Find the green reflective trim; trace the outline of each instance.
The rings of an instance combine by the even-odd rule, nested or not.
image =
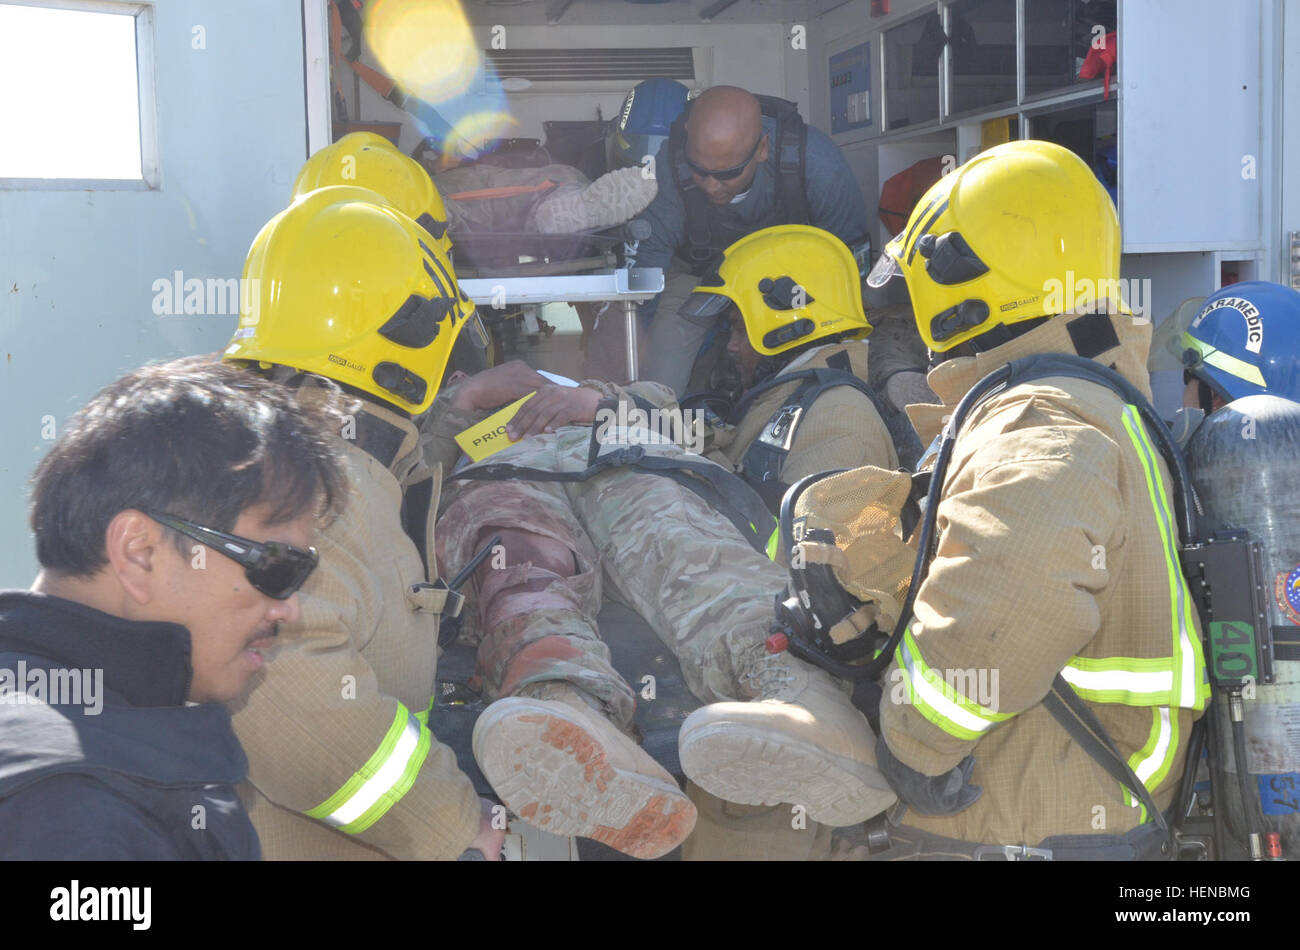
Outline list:
[[[1090,689],[1071,684],[1071,686],[1080,697],[1090,702],[1106,704],[1115,704],[1136,707],[1158,707],[1171,704],[1170,691],[1165,691],[1149,694],[1124,690],[1106,690]]]
[[[403,797],[413,784],[427,756],[432,740],[432,735],[426,724],[421,720],[419,742],[416,749],[409,759],[399,780],[376,801],[374,805],[353,822],[340,827],[341,831],[351,834],[357,834],[365,831],[378,820],[399,800]]]
[[[429,719],[432,715],[437,701],[437,693],[438,683],[435,682],[435,693],[430,698],[427,708],[421,712],[415,713],[415,718],[423,725],[427,725]]]
[[[324,802],[306,812],[307,816],[317,819],[324,819],[333,814],[357,792],[370,778],[374,776],[388,759],[406,728],[410,715],[405,707],[399,702],[394,721],[380,745],[359,771],[353,774],[344,785]]]
[[[1263,388],[1267,385],[1258,366],[1232,356],[1196,338],[1185,330],[1182,339],[1185,348],[1191,348],[1199,354],[1203,362],[1233,376]]]
[[[1066,665],[1085,671],[1102,673],[1111,672],[1130,672],[1141,673],[1170,671],[1170,662],[1168,658],[1144,658],[1115,656],[1099,658],[1076,656]]]
[[[775,561],[778,553],[779,537],[779,526],[773,530],[767,541],[766,552],[769,559]]]
[[[1105,657],[1101,658],[1073,656],[1061,672],[1075,691],[1083,698],[1093,702],[1121,704],[1135,706],[1165,706],[1172,702],[1174,676],[1172,659],[1166,658]],[[1101,686],[1101,680],[1109,680],[1113,685]]]
[[[1128,761],[1130,767],[1153,795],[1169,774],[1178,750],[1179,736],[1178,709],[1163,707],[1168,719],[1168,732],[1166,736],[1163,726],[1162,708],[1152,708],[1152,726],[1147,740],[1143,747],[1132,755]],[[1145,805],[1139,800],[1135,801],[1133,795],[1126,786],[1121,786],[1124,803],[1130,807],[1140,807],[1139,823],[1148,820]],[[1150,768],[1150,763],[1158,755],[1158,759],[1154,768]],[[1162,735],[1165,740],[1165,747],[1160,749]],[[1151,774],[1143,777],[1144,769]]]
[[[968,741],[979,739],[992,727],[1011,718],[1014,714],[993,711],[964,696],[952,687],[939,672],[925,664],[909,626],[898,649],[899,666],[904,669],[908,700],[929,721],[954,737]],[[933,692],[928,699],[915,681],[922,680]]]
[[[1147,786],[1152,792],[1162,784],[1171,771],[1176,755],[1180,738],[1179,733],[1179,710],[1171,707],[1169,716],[1170,724],[1170,736],[1167,748],[1156,769],[1146,781]]]
[[[934,725],[953,737],[967,741],[975,741],[983,737],[984,732],[968,729],[955,723],[928,704],[916,693],[909,678],[906,677],[909,703],[926,719]]]
[[[1171,609],[1171,655],[1167,661],[1173,676],[1171,705],[1201,710],[1208,701],[1209,691],[1204,659],[1194,620],[1191,599],[1179,562],[1174,519],[1169,507],[1155,449],[1151,443],[1135,406],[1125,405],[1122,414],[1122,422],[1136,451],[1142,467],[1157,525],[1161,535]],[[1185,695],[1184,687],[1189,685],[1191,695]]]
[[[1159,708],[1152,708],[1152,725],[1146,741],[1143,746],[1129,757],[1128,762],[1129,767],[1137,775],[1140,765],[1153,754],[1159,739],[1161,722]],[[1135,801],[1131,791],[1127,786],[1122,785],[1124,803],[1130,807],[1137,805],[1143,809],[1143,816],[1141,820],[1145,820],[1145,806],[1139,801]],[[1149,791],[1153,786],[1145,782]]]

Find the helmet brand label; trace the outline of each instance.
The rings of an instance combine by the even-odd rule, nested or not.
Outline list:
[[[366,367],[362,365],[349,360],[344,357],[334,354],[328,354],[327,359],[332,363],[343,366],[349,369],[359,372],[365,372]]]
[[[1039,299],[1039,295],[1012,301],[1002,304],[999,308],[1000,312],[1005,312],[1019,308],[1035,302]]]

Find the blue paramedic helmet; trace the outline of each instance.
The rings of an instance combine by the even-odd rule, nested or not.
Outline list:
[[[639,83],[630,91],[623,104],[612,135],[613,153],[618,164],[625,166],[640,165],[646,155],[654,156],[668,135],[672,124],[685,108],[689,92],[686,86],[675,80],[664,78],[654,78]]]
[[[1263,281],[1247,281],[1232,284],[1207,297],[1177,341],[1183,366],[1227,401],[1252,395],[1269,394],[1300,403],[1300,293],[1282,285]]]

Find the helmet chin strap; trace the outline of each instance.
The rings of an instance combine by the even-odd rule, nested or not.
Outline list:
[[[763,354],[756,367],[753,379],[750,386],[754,386],[777,374],[796,358],[811,349],[843,342],[853,335],[853,331],[846,331],[809,341],[793,348],[774,355]]]
[[[1214,393],[1212,387],[1204,380],[1198,379],[1198,401],[1201,411],[1207,416],[1214,411]]]

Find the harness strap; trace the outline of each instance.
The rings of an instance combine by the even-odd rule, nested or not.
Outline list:
[[[1093,759],[1143,803],[1150,818],[1162,832],[1169,832],[1169,826],[1146,786],[1137,776],[1117,749],[1107,730],[1059,672],[1053,680],[1052,687],[1042,702],[1053,716]]]
[[[629,446],[601,455],[594,425],[587,467],[576,471],[555,471],[499,462],[471,466],[451,475],[447,479],[494,480],[518,480],[542,482],[581,482],[609,469],[627,467],[646,473],[667,477],[700,496],[703,501],[728,519],[756,552],[768,557],[774,534],[773,518],[762,500],[744,480],[717,464],[703,459],[650,455],[641,444]]]
[[[781,481],[780,474],[793,443],[795,433],[807,411],[825,391],[840,386],[848,386],[866,395],[887,425],[890,414],[879,394],[868,384],[844,368],[812,368],[774,377],[750,389],[729,416],[728,421],[734,425],[740,421],[758,398],[777,386],[802,381],[771,417],[761,433],[746,451],[741,464],[742,476],[759,494],[774,513],[779,509],[781,499],[788,485]],[[901,456],[904,448],[895,441],[895,447]]]

